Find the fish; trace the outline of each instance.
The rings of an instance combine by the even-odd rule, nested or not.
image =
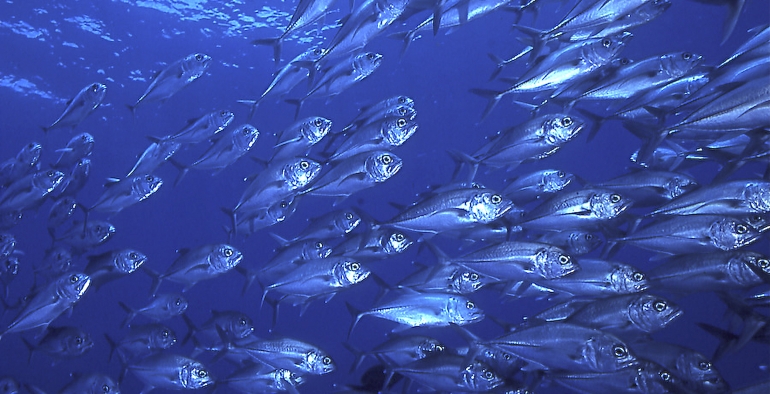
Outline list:
[[[120,180],[111,179],[109,183],[105,184],[106,190],[88,210],[89,211],[103,212],[111,214],[116,214],[128,207],[139,202],[143,201],[158,191],[163,184],[163,180],[155,175],[148,174],[134,176]]]
[[[7,160],[0,164],[0,186],[4,187],[39,169],[39,162],[42,152],[43,146],[36,142],[30,142],[21,149],[14,158]]]
[[[7,328],[0,333],[0,339],[7,334],[39,328],[45,330],[54,320],[80,300],[90,286],[90,279],[87,275],[77,272],[72,272],[60,276],[30,296],[29,301],[24,307],[18,316],[11,322]]]
[[[40,170],[24,177],[14,182],[0,192],[0,212],[14,212],[34,209],[41,205],[46,197],[54,191],[62,182],[64,178],[64,174],[60,171],[49,169],[47,170]]]
[[[322,375],[330,373],[336,370],[336,364],[331,356],[327,352],[312,344],[291,338],[275,338],[273,339],[256,339],[241,346],[241,350],[245,351],[250,357],[274,368],[285,369],[299,375]]]
[[[54,238],[54,242],[61,242],[70,246],[72,253],[76,255],[82,254],[89,250],[106,242],[115,234],[116,230],[115,226],[106,221],[100,220],[89,220],[83,224],[81,223],[75,223],[66,231],[60,237]]]
[[[109,335],[105,333],[105,338],[108,342],[110,346],[110,351],[109,360],[111,360],[113,353],[117,352],[122,363],[128,363],[133,361],[142,359],[154,354],[159,354],[164,350],[169,349],[177,343],[177,338],[175,332],[170,328],[162,324],[156,323],[141,325],[135,325],[131,327],[129,333],[119,341],[115,341]]]
[[[91,83],[79,91],[73,99],[66,102],[67,106],[62,114],[49,127],[43,127],[43,132],[47,132],[55,128],[68,127],[73,129],[78,125],[91,113],[100,106],[106,94],[107,86],[101,83]]]
[[[281,131],[277,136],[277,140],[271,161],[287,159],[298,156],[303,156],[307,155],[308,151],[325,137],[330,132],[332,125],[332,121],[323,117],[317,116],[313,116],[296,121],[291,125]]]
[[[353,9],[350,15],[345,18],[340,28],[330,42],[322,59],[332,56],[342,56],[363,49],[371,40],[394,22],[404,11],[409,1],[405,0],[366,0]]]
[[[136,309],[134,309],[121,302],[118,304],[128,313],[121,326],[130,326],[130,322],[138,315],[142,315],[153,321],[158,322],[166,320],[176,316],[182,315],[187,309],[189,304],[186,298],[180,294],[174,293],[164,293],[155,295],[146,306]]]
[[[328,161],[339,161],[361,153],[378,150],[390,150],[403,144],[416,132],[419,126],[417,122],[413,120],[407,120],[407,117],[397,116],[399,117],[387,117],[372,122],[358,129],[336,148],[335,152],[329,157]]]
[[[356,192],[369,188],[386,181],[396,174],[401,168],[403,163],[400,157],[387,151],[371,151],[358,154],[330,165],[330,169],[318,177],[314,183],[300,193],[316,196],[324,196],[337,197],[335,205]]]
[[[60,155],[56,162],[52,164],[51,168],[58,169],[68,169],[75,165],[79,160],[92,154],[95,142],[94,138],[91,134],[84,132],[70,139],[65,148],[59,149]]]
[[[114,250],[87,257],[88,263],[83,272],[91,278],[91,285],[95,292],[106,283],[130,274],[134,272],[142,266],[147,261],[147,256],[137,250],[128,248],[129,249]]]
[[[184,285],[183,292],[187,291],[200,281],[213,278],[227,272],[239,264],[243,260],[243,255],[239,250],[228,244],[205,244],[192,249],[183,249],[179,250],[180,255],[167,270],[163,275],[148,271],[153,278],[153,283],[151,287],[151,295],[155,295],[162,280],[167,279]]]
[[[80,159],[72,168],[69,172],[65,173],[62,181],[59,187],[54,191],[57,198],[66,197],[75,197],[84,187],[89,178],[91,167],[91,160],[86,157]]]
[[[523,175],[510,181],[503,191],[503,194],[516,204],[521,205],[528,203],[564,189],[575,179],[575,175],[561,170],[551,169],[545,169]]]
[[[50,327],[46,329],[45,335],[36,345],[32,345],[24,339],[22,339],[30,352],[28,359],[28,364],[31,360],[34,352],[44,352],[56,360],[61,360],[79,357],[90,351],[94,345],[90,335],[81,329],[73,326],[68,326]]]
[[[530,229],[554,231],[560,231],[566,229],[577,229],[588,230],[595,229],[602,224],[617,218],[633,204],[631,199],[609,189],[587,187],[578,191],[563,191],[555,195],[524,215],[519,224],[526,229]]]
[[[142,174],[151,174],[180,150],[182,144],[176,140],[160,139],[153,137],[148,137],[151,143],[143,152],[125,178],[130,178],[135,175]]]
[[[119,384],[107,375],[96,373],[90,373],[81,375],[75,374],[71,382],[61,389],[60,394],[98,394],[102,393],[115,394],[120,394]]]
[[[133,114],[140,103],[156,101],[164,102],[183,88],[202,76],[212,64],[212,58],[206,54],[200,53],[193,53],[168,65],[154,76],[152,81],[145,91],[133,105],[127,105]]]
[[[215,110],[204,115],[196,119],[191,119],[186,126],[176,133],[172,135],[161,138],[161,141],[173,141],[182,144],[194,144],[212,138],[227,127],[234,120],[234,114],[228,110]]]
[[[266,392],[297,392],[297,386],[304,384],[307,380],[305,376],[298,374],[287,369],[266,367],[266,366],[259,364],[244,367],[238,370],[226,378],[219,382],[236,391],[243,393]]]
[[[259,137],[259,132],[253,125],[245,124],[234,128],[230,134],[224,135],[217,139],[202,156],[192,163],[189,167],[200,170],[213,170],[215,174],[236,162],[240,158],[247,154]]]
[[[170,353],[159,353],[143,359],[127,367],[145,386],[140,393],[145,394],[155,388],[170,390],[193,390],[213,385],[215,381],[205,366],[194,359]]]

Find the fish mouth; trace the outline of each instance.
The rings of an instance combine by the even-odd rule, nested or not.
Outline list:
[[[91,280],[90,278],[86,278],[82,280],[75,286],[75,288],[76,292],[80,295],[84,294],[85,292],[88,288],[90,286]]]

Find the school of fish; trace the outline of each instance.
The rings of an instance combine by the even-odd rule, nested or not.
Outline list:
[[[276,69],[268,86],[250,97],[229,93],[230,101],[193,115],[189,122],[165,133],[153,127],[131,139],[149,138],[133,164],[97,162],[101,132],[92,125],[115,90],[130,89],[108,81],[88,82],[58,113],[42,112],[25,145],[0,163],[0,393],[119,393],[130,385],[142,393],[200,389],[221,393],[328,392],[555,393],[752,393],[769,391],[768,358],[741,366],[765,377],[742,385],[719,373],[718,361],[741,362],[735,355],[753,346],[770,351],[770,242],[770,8],[764,25],[753,27],[743,43],[718,60],[684,50],[631,58],[624,52],[676,2],[667,0],[359,0],[347,5],[328,0],[298,0],[288,24],[277,37],[257,29],[249,39],[251,56],[269,57]],[[366,87],[370,76],[389,72],[387,55],[370,49],[377,41],[399,42],[402,60],[414,55],[421,44],[493,14],[507,18],[517,53],[490,54],[489,81],[449,100],[467,101],[484,110],[460,115],[479,118],[474,133],[484,135],[442,152],[446,165],[427,184],[391,187],[402,173],[425,170],[411,165],[407,150],[433,150],[412,140],[426,132],[445,139],[416,113],[435,104],[420,96],[367,90],[367,104],[350,120],[315,104],[345,102],[348,92]],[[208,183],[209,192],[228,201],[207,224],[182,219],[174,209],[147,234],[216,226],[216,234],[162,246],[176,255],[166,262],[147,252],[158,247],[150,235],[144,245],[116,246],[122,230],[116,219],[142,220],[136,213],[163,194],[209,206],[205,196],[184,195],[188,184]],[[123,111],[121,122],[137,125],[184,95],[205,97],[199,82],[218,72],[216,56],[195,51],[179,58],[147,59],[146,68],[159,68],[132,102],[112,103],[109,114]],[[613,133],[629,133],[639,142],[619,176],[604,179],[555,159],[578,140],[587,141],[582,156],[601,165],[599,144]],[[712,341],[697,350],[657,336],[684,319],[692,296],[716,300],[722,320],[687,320],[687,327]],[[294,34],[329,22],[336,9],[343,13],[321,46],[306,47],[292,59],[284,58]],[[45,379],[27,380],[9,372],[43,357],[52,370],[70,368],[71,383],[53,388]],[[117,297],[108,310],[87,313],[123,317],[103,322],[110,330],[81,325],[66,316],[79,313],[84,300]],[[744,0],[688,0],[679,6],[725,8],[724,45],[739,25]],[[259,124],[276,104],[292,109],[281,130],[267,130]],[[311,320],[310,315],[339,319],[331,309],[346,311],[348,332],[329,334],[324,321]],[[484,122],[514,108],[527,114],[491,131]],[[78,370],[77,365],[100,348],[109,356],[96,362],[103,369]],[[250,305],[246,310],[213,289],[216,282]],[[301,228],[286,226],[311,202],[314,208]],[[106,180],[90,176],[95,166],[123,169]],[[203,310],[194,303],[197,296],[216,301],[217,309]],[[377,206],[364,196],[378,196],[393,206]],[[29,261],[27,250],[40,251],[42,261]],[[543,14],[558,15],[556,24],[544,25]],[[46,228],[25,229],[38,216]],[[254,251],[255,240],[273,246]]]

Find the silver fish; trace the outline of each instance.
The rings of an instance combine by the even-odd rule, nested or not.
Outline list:
[[[187,310],[189,304],[186,298],[180,294],[172,293],[165,293],[154,296],[150,302],[145,306],[140,308],[134,309],[119,301],[119,305],[128,313],[121,326],[129,326],[131,321],[138,315],[144,316],[156,322],[163,321],[182,314]]]
[[[78,94],[72,99],[67,102],[67,106],[61,116],[49,126],[42,129],[46,132],[58,127],[66,127],[75,128],[81,122],[101,104],[106,93],[107,86],[100,83],[93,83],[80,90]]]
[[[183,88],[203,75],[210,66],[212,62],[212,58],[206,54],[198,53],[194,53],[172,63],[155,75],[150,85],[134,105],[128,105],[129,109],[134,113],[137,106],[141,103],[147,101],[157,101],[164,102]]]
[[[165,273],[160,275],[152,273],[153,281],[151,295],[155,294],[162,280],[167,279],[184,285],[183,291],[187,291],[199,281],[213,278],[229,271],[240,263],[243,257],[240,251],[227,244],[208,244],[191,249],[183,249],[179,251],[180,255],[172,264]]]
[[[217,173],[232,164],[247,153],[258,139],[259,132],[253,125],[245,124],[237,127],[229,134],[223,135],[198,159],[190,165],[190,168],[205,170],[213,170]]]
[[[395,154],[385,151],[373,151],[361,153],[335,163],[330,164],[331,169],[319,176],[317,180],[309,187],[302,191],[302,193],[317,196],[326,196],[337,197],[335,205],[352,194],[388,180],[399,171],[402,165],[402,159]]]
[[[159,190],[163,183],[162,179],[156,176],[148,174],[144,174],[122,179],[106,184],[106,190],[99,198],[89,209],[90,210],[115,214],[130,206],[146,199]]]
[[[279,133],[274,152],[270,161],[288,159],[294,157],[307,155],[308,151],[325,137],[331,129],[332,123],[330,120],[319,116],[314,116],[298,120],[286,128]]]
[[[190,121],[188,125],[175,134],[170,136],[163,137],[161,140],[172,141],[183,144],[194,144],[212,138],[221,131],[225,129],[234,119],[234,115],[231,111],[225,110],[216,110]]]
[[[154,388],[170,390],[191,390],[206,387],[216,383],[207,368],[199,362],[188,357],[167,353],[161,353],[147,357],[127,367],[140,381],[146,384],[141,393],[147,393]]]

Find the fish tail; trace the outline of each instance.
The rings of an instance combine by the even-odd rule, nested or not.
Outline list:
[[[480,160],[467,154],[467,153],[457,150],[448,150],[447,152],[455,163],[455,168],[453,172],[452,179],[457,179],[464,164],[468,165],[470,169],[468,173],[463,175],[463,180],[469,182],[473,180],[478,170],[480,164]]]
[[[359,368],[365,357],[366,353],[354,347],[347,342],[342,342],[343,346],[355,356],[355,359],[351,366],[350,373],[354,372],[355,370]]]
[[[182,318],[187,326],[188,330],[186,334],[180,343],[181,346],[184,346],[192,337],[194,333],[194,332],[198,331],[198,329],[194,323],[186,314],[181,314]]]
[[[288,100],[283,100],[287,103],[296,106],[295,115],[295,120],[298,119],[299,114],[303,103],[303,100],[299,99],[286,99]]]
[[[711,359],[712,361],[716,361],[722,357],[725,354],[735,349],[739,339],[738,336],[726,330],[704,323],[696,323],[699,327],[713,336],[715,336],[720,342]]]
[[[418,33],[414,30],[408,30],[410,31],[399,32],[389,35],[390,38],[401,40],[403,44],[400,56],[403,57],[411,43],[421,37],[415,34]]]
[[[352,305],[350,303],[346,302],[346,307],[349,312],[354,318],[348,333],[348,339],[350,338],[353,330],[362,316],[363,316],[361,311],[360,311]]]
[[[142,270],[146,273],[152,278],[152,282],[150,292],[151,296],[153,297],[155,296],[163,278],[163,276],[157,272],[143,265]]]
[[[107,333],[104,333],[104,336],[110,348],[108,359],[108,363],[111,362],[114,353],[117,348],[117,344],[115,340],[110,337]]]
[[[135,117],[135,112],[137,105],[137,104],[132,105],[130,104],[126,104],[126,106],[130,111],[133,117],[134,115]]]
[[[723,45],[728,39],[731,35],[735,28],[739,17],[745,3],[745,0],[733,0],[728,2],[729,13],[728,17],[725,21],[723,31],[723,36],[720,45]]]
[[[237,224],[236,215],[235,211],[224,207],[220,207],[220,210],[226,214],[231,220],[232,227],[231,231],[229,231],[230,236],[230,240],[237,236]]]
[[[28,349],[29,354],[28,352],[27,364],[29,365],[31,362],[32,357],[35,349],[33,348],[35,347],[24,338],[22,336],[22,341],[27,349]]]
[[[482,115],[482,120],[486,119],[488,116],[496,106],[505,93],[500,91],[474,88],[469,90],[470,92],[477,95],[488,99],[489,101]]]
[[[602,116],[585,109],[581,108],[577,108],[577,111],[588,118],[591,122],[592,126],[588,131],[587,142],[591,142],[598,132],[601,127],[607,119]]]
[[[237,100],[237,102],[242,104],[249,105],[250,107],[249,120],[253,119],[254,114],[258,105],[260,100]]]
[[[137,313],[137,312],[128,306],[124,303],[120,301],[118,303],[121,308],[128,313],[127,314],[127,315],[123,322],[121,323],[121,327],[127,327],[130,322],[136,317]]]
[[[280,64],[281,56],[282,38],[278,37],[277,38],[259,39],[253,40],[251,43],[257,46],[272,46],[274,54],[274,59],[276,66]]]
[[[183,164],[179,162],[173,158],[169,158],[168,161],[175,167],[179,170],[179,174],[176,179],[174,183],[174,187],[175,187],[179,184],[186,174],[190,171],[190,167]]]

